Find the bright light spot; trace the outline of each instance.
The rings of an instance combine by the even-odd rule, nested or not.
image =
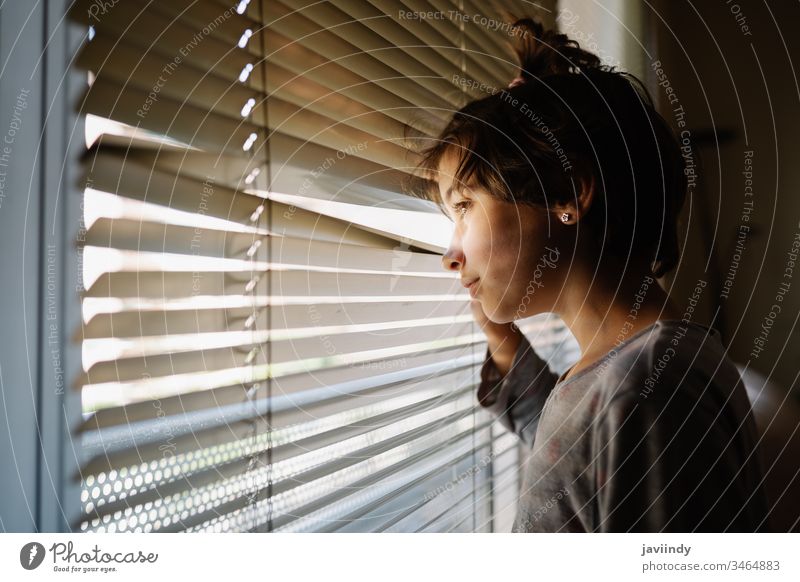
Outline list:
[[[253,290],[260,279],[261,278],[257,275],[256,275],[246,284],[245,288],[245,292],[249,293]]]
[[[249,62],[242,70],[239,76],[239,81],[243,83],[248,79],[250,73],[253,69],[253,65]]]
[[[249,40],[252,35],[252,30],[250,29],[246,29],[242,35],[237,45],[241,48],[245,48]]]
[[[262,240],[256,240],[251,246],[246,253],[248,257],[253,257],[261,245]]]
[[[251,214],[250,218],[251,222],[256,222],[264,211],[264,206],[263,204],[256,208],[256,210]]]
[[[244,144],[242,149],[245,151],[249,151],[257,138],[257,134],[252,132]]]
[[[246,10],[250,0],[241,0],[237,6],[236,10],[238,14],[243,14]]]
[[[249,185],[250,184],[251,184],[260,173],[260,168],[254,168],[248,175],[245,179],[245,183]]]
[[[250,98],[245,104],[242,108],[240,113],[242,117],[247,117],[252,110],[256,102],[254,98]]]

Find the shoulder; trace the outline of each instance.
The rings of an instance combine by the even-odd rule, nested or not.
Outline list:
[[[675,345],[670,334],[654,334],[651,342],[625,352],[599,381],[602,401],[592,421],[595,450],[605,450],[613,440],[612,452],[626,450],[641,443],[653,451],[661,451],[671,444],[676,452],[685,447],[718,455],[736,438],[743,455],[747,455],[757,437],[746,392],[737,368],[727,355],[718,331],[698,325],[689,325],[677,336],[681,340]]]
[[[606,405],[617,399],[654,402],[665,398],[696,397],[692,386],[707,385],[712,377],[724,383],[736,382],[738,375],[734,364],[727,359],[720,335],[716,329],[692,323],[685,324],[679,320],[658,321],[631,341],[623,343],[616,351],[612,351],[598,369],[597,386],[602,393],[602,399]]]

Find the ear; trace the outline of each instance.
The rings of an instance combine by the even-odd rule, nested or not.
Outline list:
[[[561,217],[564,212],[570,214],[569,224],[573,224],[587,214],[594,200],[596,192],[595,182],[595,178],[592,173],[584,180],[573,181],[574,187],[574,199],[566,203],[552,206],[558,220],[561,221]]]
[[[579,218],[586,215],[591,207],[595,197],[596,191],[595,177],[594,174],[590,174],[585,180],[580,181],[581,188],[578,196],[577,213]]]

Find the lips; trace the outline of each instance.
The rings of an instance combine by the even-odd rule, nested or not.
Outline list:
[[[477,286],[478,279],[474,279],[469,281],[462,281],[462,285],[468,290],[471,297],[475,298],[477,292],[478,284]]]

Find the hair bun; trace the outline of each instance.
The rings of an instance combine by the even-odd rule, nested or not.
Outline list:
[[[515,32],[514,36],[518,39],[514,47],[520,66],[520,72],[508,87],[512,87],[548,76],[584,72],[590,69],[608,70],[599,57],[580,48],[578,42],[571,39],[565,34],[550,30],[545,30],[542,24],[530,18],[524,18],[515,21],[512,28]]]

